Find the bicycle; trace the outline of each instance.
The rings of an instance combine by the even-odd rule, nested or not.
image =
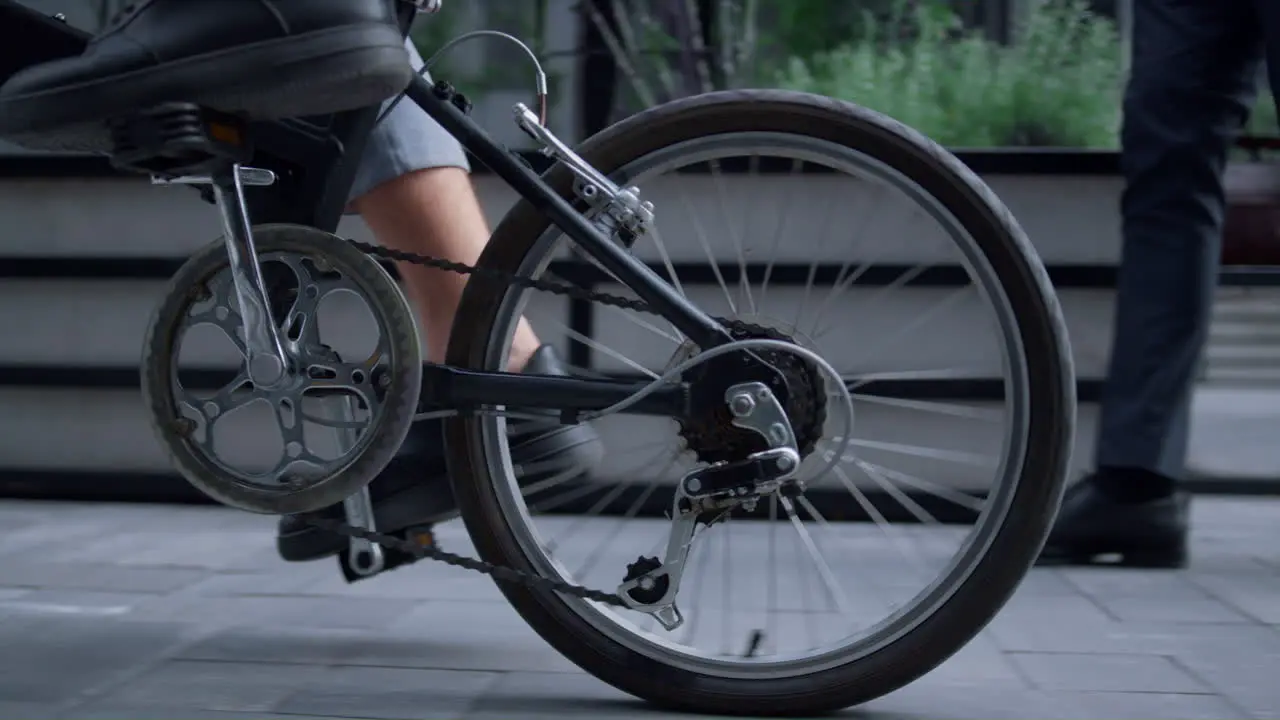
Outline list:
[[[302,120],[251,126],[239,119],[180,102],[148,109],[116,122],[113,164],[163,183],[209,188],[227,227],[225,236],[191,258],[173,277],[150,325],[142,363],[143,394],[157,436],[186,480],[224,505],[259,513],[305,513],[343,502],[348,521],[310,520],[349,538],[348,571],[370,576],[406,558],[439,560],[492,575],[513,607],[548,643],[589,673],[631,694],[666,707],[729,714],[809,715],[865,702],[913,682],[959,650],[998,612],[1031,566],[1051,525],[1064,484],[1075,415],[1074,381],[1064,322],[1047,275],[1019,226],[997,197],[953,156],[914,131],[874,112],[832,99],[771,89],[718,92],[661,105],[620,122],[571,150],[545,127],[545,78],[538,67],[540,114],[517,104],[514,120],[555,164],[540,176],[470,119],[468,100],[447,83],[415,78],[403,95],[442,125],[523,199],[501,221],[477,266],[389,251],[333,235],[364,138],[380,114],[377,107],[333,117],[329,125]],[[853,395],[893,373],[845,377],[813,349],[818,340],[760,311],[738,312],[718,265],[714,272],[732,312],[712,315],[689,300],[669,257],[657,269],[636,256],[641,243],[660,245],[657,204],[640,199],[646,178],[671,167],[715,176],[726,164],[760,167],[766,152],[778,152],[791,170],[806,165],[882,180],[925,206],[925,215],[951,225],[964,268],[996,311],[1005,412],[1021,429],[1002,443],[997,472],[1003,482],[978,514],[979,530],[934,582],[852,644],[780,657],[761,656],[762,645],[799,635],[797,626],[750,634],[745,652],[708,656],[678,645],[677,630],[696,636],[676,604],[702,535],[731,526],[767,511],[771,535],[785,518],[808,548],[832,603],[848,609],[801,518],[805,512],[829,528],[806,494],[832,470],[861,505],[862,497],[838,470],[853,449]],[[593,590],[568,575],[565,563],[577,551],[598,566],[603,548],[576,548],[542,538],[508,456],[503,418],[520,414],[564,424],[636,415],[674,424],[690,464],[672,488],[659,552],[613,568],[614,590]],[[659,373],[630,361],[650,378],[532,376],[503,372],[511,333],[534,289],[654,317],[639,323],[676,344]],[[463,519],[480,561],[377,532],[366,486],[391,460],[413,421],[447,416],[450,474]],[[423,365],[415,320],[398,286],[376,258],[414,262],[470,275],[444,365]],[[213,456],[215,423],[240,407],[262,401],[270,407],[284,444],[276,463],[235,470]],[[237,376],[210,395],[185,391],[178,366],[186,329],[201,323],[215,326],[243,356]],[[380,337],[372,352],[345,353],[320,336],[319,307],[338,291],[353,295],[367,308]],[[558,229],[601,278],[629,289],[633,296],[605,294],[544,277],[563,245]],[[287,161],[330,147],[321,181],[252,165],[252,137]],[[294,222],[252,226],[244,187],[294,183],[258,208]],[[845,259],[821,308],[827,308],[872,267]],[[922,483],[853,457],[873,480]],[[306,424],[329,429],[328,458],[304,431]],[[439,1],[403,3],[404,32],[417,12]],[[742,263],[739,299],[750,296],[753,272]],[[627,505],[638,508],[657,492],[652,483]],[[770,257],[761,284],[787,269]],[[905,285],[922,273],[904,273],[883,286]],[[619,500],[621,484],[591,506]],[[974,422],[989,417],[936,406]],[[722,624],[748,627],[726,609]]]

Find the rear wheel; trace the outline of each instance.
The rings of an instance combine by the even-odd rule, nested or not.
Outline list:
[[[656,204],[657,226],[632,249],[707,310],[821,353],[840,373],[855,402],[857,422],[847,447],[826,422],[802,468],[812,473],[829,464],[833,441],[847,448],[831,474],[811,478],[806,496],[793,504],[775,496],[698,532],[678,599],[687,623],[668,633],[646,615],[540,590],[502,585],[510,602],[541,636],[580,667],[622,690],[668,707],[712,713],[807,715],[858,704],[900,688],[936,667],[972,639],[1004,604],[1035,559],[1057,510],[1072,440],[1075,406],[1072,366],[1061,313],[1043,268],[1020,228],[992,192],[957,160],[921,135],[881,115],[832,99],[781,91],[732,91],[682,100],[646,111],[594,137],[579,151],[588,162],[620,184],[635,185]],[[612,591],[637,556],[660,554],[674,480],[714,457],[713,431],[650,418],[612,416],[595,422],[607,446],[605,466],[586,479],[565,475],[566,485],[522,497],[499,417],[473,415],[449,421],[451,471],[464,520],[484,560],[544,576]],[[556,324],[540,297],[476,278],[467,287],[449,349],[449,363],[476,369],[502,370],[516,323],[523,312],[544,335]],[[592,372],[654,376],[697,350],[657,316],[602,309],[594,338],[565,325],[564,336],[591,349]],[[524,201],[503,220],[480,262],[483,267],[524,275],[584,273],[582,262],[559,264],[562,234]],[[565,198],[574,200],[571,174],[557,166],[545,178]],[[899,232],[881,231],[880,246],[861,236],[879,222]],[[798,607],[814,594],[825,596],[824,608]],[[845,223],[818,216],[821,209],[844,212]],[[922,304],[923,312],[908,320],[895,315]],[[748,185],[732,170],[765,176]],[[737,262],[715,263],[715,246]],[[669,459],[648,451],[666,441]],[[908,300],[889,304],[888,293],[901,291]],[[925,435],[948,447],[923,447]],[[781,227],[794,214],[800,229]],[[926,235],[926,220],[943,229]],[[748,249],[748,236],[765,235]]]

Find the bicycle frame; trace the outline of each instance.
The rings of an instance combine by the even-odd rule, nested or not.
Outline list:
[[[420,76],[416,76],[406,91],[406,96],[459,141],[468,151],[510,185],[523,198],[545,213],[583,252],[587,253],[701,348],[712,348],[733,340],[722,326],[688,301],[658,275],[571,206],[509,150],[496,143],[486,131],[448,99],[442,83],[433,88]],[[561,410],[601,410],[634,394],[643,384],[581,379],[541,378],[517,374],[457,370],[439,366],[429,369],[437,382],[424,382],[430,392],[440,389],[439,379],[446,378],[444,394],[449,405],[502,404]],[[669,391],[656,392],[629,409],[634,413],[682,415],[688,412],[687,390],[678,386]]]
[[[444,83],[433,86],[417,74],[405,92],[406,98],[449,132],[468,152],[542,212],[579,247],[704,350],[733,340],[719,323],[688,301],[662,278],[584,216],[556,192],[517,155],[494,140],[479,124],[452,102]],[[332,232],[337,229],[359,161],[381,108],[371,107],[317,119],[296,119],[255,125],[254,134],[260,149],[254,164],[274,170],[280,181],[275,193],[249,194],[248,203],[254,222],[294,222]],[[544,377],[515,373],[479,371],[427,364],[424,374],[422,408],[464,411],[490,405],[560,411],[564,422],[573,422],[579,413],[603,410],[630,398],[648,383],[568,377]],[[627,413],[682,417],[690,413],[690,392],[687,384],[675,383],[645,396],[623,411]],[[402,3],[401,21],[406,34],[416,11],[411,3]]]

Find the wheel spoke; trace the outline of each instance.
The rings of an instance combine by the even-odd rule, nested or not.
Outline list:
[[[748,314],[753,315],[757,314],[758,310],[751,291],[743,242],[742,233],[735,229],[731,214],[728,209],[728,204],[719,161],[712,161],[710,165],[712,177],[716,186],[716,193],[721,219],[732,242],[739,270],[739,300],[738,307],[742,306],[743,295],[745,295],[746,306]],[[753,170],[758,164],[759,156],[751,156]]]
[[[776,263],[776,258],[781,245],[785,220],[790,217],[790,212],[792,207],[797,184],[795,180],[804,166],[804,161],[799,159],[793,159],[788,173],[792,181],[787,183],[783,202],[779,206],[780,210],[777,214],[777,221],[772,234],[773,242],[767,254],[766,266],[763,275],[757,312],[764,313],[770,280]]]
[[[789,498],[781,497],[781,504],[792,526],[799,536],[810,560],[813,564],[824,584],[829,598],[841,612],[847,616],[852,616],[851,607],[833,572],[814,542],[812,537],[804,525]]]
[[[991,213],[950,214],[956,207],[933,205],[915,173],[901,174],[851,147],[789,133],[724,133],[690,140],[600,171],[653,199],[657,219],[636,244],[681,295],[730,320],[735,334],[762,328],[826,359],[814,395],[785,406],[794,432],[819,434],[799,444],[814,449],[796,471],[803,484],[728,510],[723,499],[691,501],[702,517],[692,538],[677,601],[686,622],[668,633],[650,615],[550,596],[618,646],[667,668],[679,667],[720,679],[817,675],[816,663],[841,663],[916,630],[983,559],[1023,470],[1007,459],[1028,450],[1029,353],[1019,343],[1046,335],[1027,332],[1024,317],[1007,306],[1006,263],[987,264],[988,253],[1022,247],[1015,229],[990,226]],[[507,457],[500,424],[480,417],[486,464],[476,472],[495,476],[478,491],[499,494],[493,507],[514,508],[493,531],[541,574],[592,587],[616,587],[635,558],[665,557],[674,483],[713,461],[744,459],[742,436],[704,405],[724,389],[694,386],[695,413],[676,422],[621,415],[592,417],[606,448],[604,465],[585,474],[583,483],[558,488],[550,462],[518,463]],[[563,323],[539,319],[535,326],[591,348],[601,366],[585,369],[583,375],[624,369],[653,379],[699,352],[678,332],[643,312],[607,305],[608,344]],[[973,310],[993,311],[995,333],[972,338],[997,344],[996,351],[954,348],[934,337],[913,355],[908,343]],[[498,362],[525,304],[494,295],[483,306],[503,308],[483,339],[486,365]],[[502,240],[530,247],[522,272],[539,273],[557,243],[541,226]],[[919,290],[925,279],[948,278],[957,267],[965,273],[961,286]],[[537,493],[521,501],[511,471],[536,477]],[[969,492],[973,480],[992,483],[984,497]],[[571,505],[586,512],[570,517],[556,514]],[[917,227],[926,221],[941,226],[942,235]],[[812,404],[824,414],[800,418]],[[796,254],[807,258],[804,264],[783,262]],[[780,362],[783,377],[797,369]]]
[[[731,314],[737,314],[738,310],[732,294],[729,289],[715,257],[715,253],[710,244],[705,231],[698,219],[696,211],[689,200],[688,193],[682,193],[681,198],[697,239],[707,259],[710,268],[722,293]]]
[[[999,410],[950,403],[889,397],[856,393],[850,393],[851,398],[856,401],[945,415],[986,422],[998,422],[1005,419],[1006,413]]]

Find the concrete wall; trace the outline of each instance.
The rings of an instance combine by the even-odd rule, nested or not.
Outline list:
[[[779,260],[913,264],[953,262],[919,216],[887,201],[831,202],[859,195],[820,176],[791,180],[750,177],[727,177],[725,209],[709,178],[689,177],[645,185],[645,192],[657,203],[664,239],[675,261],[705,262],[706,252],[687,218],[692,211],[705,220],[728,216],[747,245],[752,231],[774,226],[760,217],[760,208],[787,195],[791,228]],[[0,179],[1,264],[21,258],[182,258],[219,235],[217,214],[186,188],[159,188],[125,179]],[[9,279],[0,283],[0,365],[91,370],[135,367],[149,314],[158,301],[163,281]],[[0,386],[0,470],[162,472],[168,467],[146,424],[137,389],[82,388],[72,373],[64,387]],[[947,311],[878,354],[866,355],[872,343],[916,322],[922,311],[957,291],[953,288],[905,288],[881,297],[876,289],[852,290],[841,301],[823,350],[838,369],[866,372],[955,368],[970,376],[1000,376],[998,346],[982,320],[976,297],[959,298]],[[992,175],[988,180],[1023,223],[1046,264],[1108,266],[1117,262],[1119,243],[1113,214],[1120,188],[1116,178],[1013,175]],[[882,444],[946,448],[956,452],[979,452],[997,439],[979,424],[942,415],[914,413],[899,407],[860,403],[856,436]],[[1102,376],[1108,355],[1113,291],[1105,288],[1060,287],[1060,297],[1068,321],[1078,374],[1085,385]],[[980,488],[990,476],[976,463],[929,461],[871,447],[865,457],[894,469],[965,487]],[[662,366],[670,349],[655,350],[653,338],[602,310],[595,315],[595,338],[648,368]],[[655,436],[628,424],[604,423],[617,472],[631,474],[646,463],[644,448]],[[566,345],[567,304],[558,298],[538,298],[528,314],[544,339]],[[513,195],[490,175],[475,178],[487,215],[495,223],[513,201]],[[1089,464],[1097,406],[1087,401],[1081,405],[1074,473]],[[801,288],[780,288],[770,294],[769,316],[791,317],[802,300]],[[712,252],[721,262],[733,262],[733,232],[708,232]],[[689,295],[724,304],[718,286],[688,287]],[[596,352],[596,370],[626,370],[626,364]],[[370,237],[358,219],[350,218],[342,230],[354,238]],[[828,227],[861,229],[856,238],[821,231]],[[1268,306],[1270,294],[1254,290],[1252,300]],[[653,246],[641,245],[636,252],[655,259]],[[786,183],[803,183],[802,192],[789,192]]]
[[[154,188],[136,181],[106,180],[12,180],[0,185],[0,216],[6,217],[5,254],[11,257],[182,257],[219,235],[214,211],[184,188]],[[162,281],[6,280],[0,290],[0,364],[102,367],[135,365],[150,310],[156,304]],[[162,470],[165,463],[143,420],[136,390],[8,388],[0,390],[0,457],[8,467]],[[1000,377],[999,356],[993,333],[983,334],[985,317],[975,295],[954,303],[946,316],[856,365],[874,339],[887,337],[956,290],[952,288],[909,288],[890,293],[863,314],[858,309],[877,289],[851,290],[831,315],[837,327],[822,341],[836,368],[872,372],[953,368],[975,377]],[[777,260],[806,263],[816,257],[834,263],[868,260],[904,264],[953,262],[919,216],[885,204],[859,206],[831,202],[852,189],[812,176],[789,210],[789,236]],[[1031,177],[995,177],[992,181],[1027,225],[1048,263],[1110,263],[1115,261],[1115,231],[1105,219],[1061,205],[1064,192],[1093,207],[1110,203],[1116,192],[1114,181],[1084,178],[1069,182]],[[659,207],[664,239],[674,262],[706,262],[706,252],[687,218],[700,217],[716,258],[732,264],[734,232],[716,232],[712,226],[720,216],[719,197],[709,178],[684,177],[678,182],[660,182],[644,188]],[[1107,353],[1110,291],[1063,289],[1062,298],[1071,326],[1080,376],[1098,377]],[[868,405],[858,416],[859,437],[911,439],[920,446],[964,447],[964,424]],[[652,368],[666,363],[672,347],[660,347],[635,327],[601,310],[596,319],[596,339],[625,356]],[[782,179],[728,177],[725,192],[736,225],[787,192]],[[529,313],[543,337],[564,344],[567,311],[561,299],[540,299]],[[476,179],[488,215],[495,222],[514,199],[491,175]],[[771,289],[767,314],[788,319],[798,310],[802,288]],[[725,303],[719,287],[705,285],[686,289],[716,312]],[[872,216],[863,238],[843,240],[818,226],[857,227]],[[627,364],[597,352],[597,370],[627,370]],[[1087,456],[1092,409],[1083,410],[1082,457]],[[961,465],[949,480],[968,484],[982,480]],[[359,220],[351,219],[344,229],[355,237],[368,237]],[[652,245],[641,245],[636,252],[656,260]],[[765,238],[744,237],[743,245],[761,247]],[[631,429],[629,445],[645,444]],[[762,219],[753,228],[774,227]]]

